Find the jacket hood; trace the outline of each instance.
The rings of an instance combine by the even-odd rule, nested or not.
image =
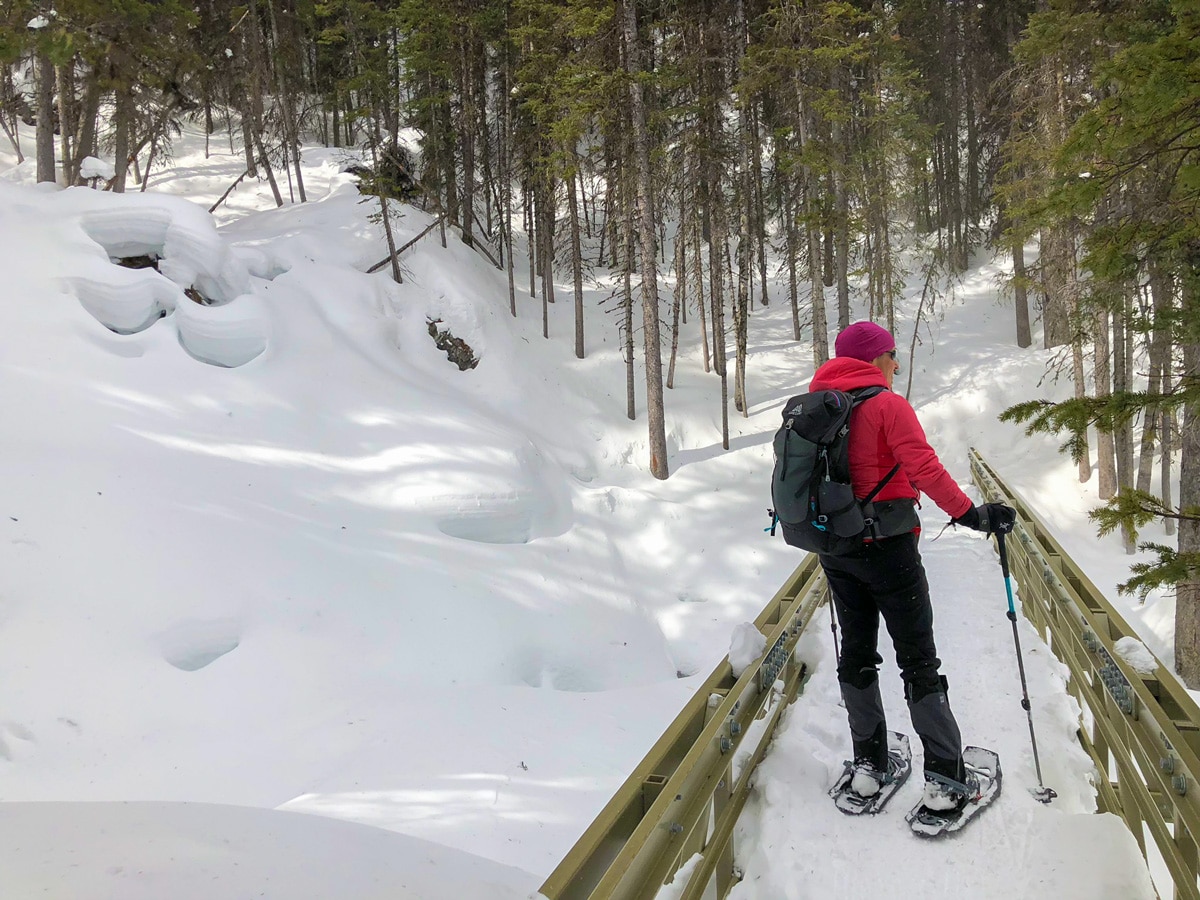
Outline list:
[[[831,389],[846,391],[873,385],[887,387],[887,381],[882,371],[870,363],[847,357],[838,357],[827,362],[816,371],[810,385],[810,391],[827,390]]]

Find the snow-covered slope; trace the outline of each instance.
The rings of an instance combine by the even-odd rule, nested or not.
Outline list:
[[[748,418],[732,417],[731,451],[721,450],[717,380],[701,370],[697,323],[687,324],[667,415],[672,478],[658,483],[645,470],[645,421],[628,422],[616,319],[599,306],[608,285],[588,291],[588,359],[574,360],[570,302],[550,308],[551,341],[542,340],[540,302],[521,292],[518,319],[509,316],[506,278],[452,236],[443,250],[435,230],[405,257],[405,284],[362,272],[384,255],[381,231],[330,150],[307,151],[309,203],[270,209],[261,187],[245,183],[214,219],[203,211],[239,173],[237,157],[186,152],[138,198],[31,187],[28,166],[8,168],[0,179],[0,251],[6,298],[0,307],[0,683],[0,795],[7,801],[152,801],[169,805],[138,808],[182,836],[219,819],[173,803],[229,804],[310,812],[381,827],[521,870],[537,886],[727,648],[733,628],[753,617],[798,561],[792,550],[765,536],[771,437],[782,401],[808,383],[810,353],[792,341],[781,288],[752,317]],[[1109,543],[1094,541],[1081,516],[1089,501],[1049,439],[1028,441],[994,419],[1000,409],[1038,389],[1047,354],[1013,349],[990,263],[983,262],[909,355],[910,323],[897,336],[905,366],[916,365],[912,398],[936,448],[965,483],[967,446],[976,445],[1061,527],[1102,585],[1124,577]],[[478,352],[479,367],[460,373],[429,340],[427,319],[439,319]],[[46,810],[0,805],[0,824],[50,823]],[[159,254],[161,273],[117,268],[111,255]],[[835,757],[840,715],[825,702],[829,739],[803,752]],[[405,209],[397,240],[415,237],[430,221],[422,211]],[[991,710],[992,694],[961,690],[955,700]],[[941,643],[956,646],[966,624],[942,628]],[[191,286],[216,303],[200,306],[182,292]],[[926,547],[931,558],[950,552],[951,540]],[[927,505],[929,532],[943,516]],[[968,554],[968,573],[989,562]],[[1158,652],[1163,629],[1145,639]]]

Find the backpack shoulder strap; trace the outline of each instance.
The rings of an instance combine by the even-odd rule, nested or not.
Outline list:
[[[871,385],[848,392],[852,400],[852,405],[855,406],[889,389],[880,385]],[[864,505],[870,503],[890,480],[896,475],[900,468],[898,461],[875,486],[860,503]]]
[[[881,385],[870,385],[846,392],[851,398],[853,406],[855,406],[889,389]]]

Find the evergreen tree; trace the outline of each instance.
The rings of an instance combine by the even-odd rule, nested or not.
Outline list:
[[[1106,17],[1065,3],[1040,18],[1102,36],[1092,67],[1092,105],[1079,115],[1058,147],[1050,189],[1035,214],[1047,221],[1076,220],[1088,222],[1083,261],[1092,277],[1092,298],[1109,300],[1106,315],[1120,319],[1119,335],[1142,330],[1158,341],[1162,375],[1158,392],[1131,390],[1131,386],[1059,404],[1027,403],[1009,410],[1009,418],[1029,420],[1033,429],[1068,431],[1070,448],[1077,453],[1089,424],[1115,434],[1141,413],[1150,422],[1163,410],[1183,413],[1179,506],[1126,486],[1096,516],[1103,533],[1121,527],[1133,532],[1156,518],[1168,517],[1179,522],[1178,548],[1143,544],[1157,555],[1156,563],[1138,565],[1123,589],[1141,591],[1172,584],[1177,592],[1176,667],[1189,686],[1200,687],[1200,149],[1191,137],[1200,130],[1200,14],[1191,3],[1161,0],[1157,2],[1118,4]],[[1151,272],[1160,297],[1150,310],[1138,318],[1125,300],[1129,285]],[[1168,341],[1180,351],[1171,358],[1164,353]]]

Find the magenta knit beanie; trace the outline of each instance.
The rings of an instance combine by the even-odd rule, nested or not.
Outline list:
[[[867,362],[871,362],[880,356],[895,348],[896,344],[891,334],[881,326],[868,321],[853,323],[838,335],[835,342],[835,356],[840,357],[847,357]]]

